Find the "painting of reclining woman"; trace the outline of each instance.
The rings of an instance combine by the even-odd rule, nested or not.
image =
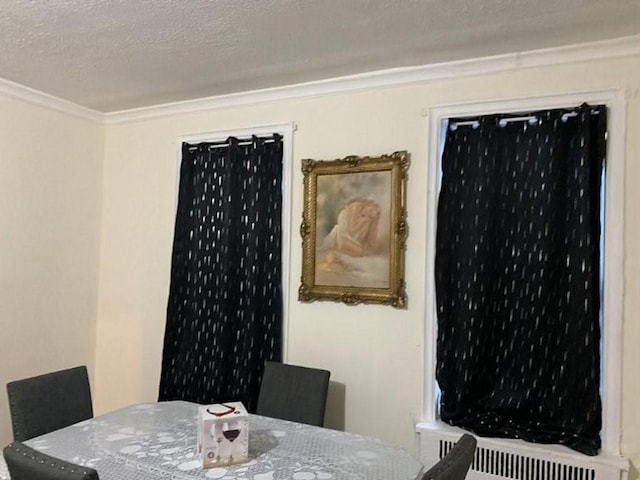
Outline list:
[[[316,248],[316,284],[379,288],[389,288],[389,270],[391,183],[391,176],[388,172],[377,172],[356,173],[348,175],[324,175],[318,177]]]
[[[408,227],[406,221],[406,183],[409,164],[408,152],[402,151],[376,157],[363,157],[351,156],[335,160],[302,160],[302,171],[304,175],[304,207],[301,231],[303,242],[302,275],[298,295],[300,301],[330,300],[353,305],[364,303],[384,304],[399,308],[406,308],[407,302],[404,278],[404,257]]]

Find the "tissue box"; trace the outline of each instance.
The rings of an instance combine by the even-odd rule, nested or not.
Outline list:
[[[231,402],[227,403],[200,406],[198,413],[198,449],[202,462],[203,468],[209,468],[245,462],[248,458],[248,435],[249,423],[248,414],[242,402]]]

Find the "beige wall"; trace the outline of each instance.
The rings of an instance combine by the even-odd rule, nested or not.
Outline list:
[[[0,263],[0,414],[0,445],[6,445],[12,437],[4,384],[11,380],[81,364],[87,365],[93,378],[98,282],[98,265],[103,144],[104,131],[102,126],[0,96]]]
[[[332,380],[345,385],[345,429],[373,435],[414,447],[414,423],[421,419],[423,382],[423,339],[425,274],[426,196],[428,121],[420,114],[424,107],[468,102],[615,89],[625,90],[628,100],[626,219],[625,297],[622,450],[640,465],[640,416],[636,408],[640,382],[636,369],[640,359],[637,347],[640,335],[636,312],[640,311],[640,254],[639,192],[634,183],[640,180],[639,107],[640,65],[638,58],[534,69],[406,87],[380,89],[364,93],[331,96],[164,117],[154,120],[107,127],[96,369],[96,405],[101,412],[134,402],[156,400],[165,317],[176,190],[176,138],[190,134],[291,122],[298,124],[294,137],[293,196],[291,242],[288,361],[295,363],[326,368],[332,371]],[[401,149],[410,151],[412,158],[408,188],[409,235],[406,273],[409,307],[405,312],[378,306],[351,307],[332,303],[301,304],[296,299],[301,260],[300,239],[297,232],[302,211],[302,180],[300,158],[331,159],[351,154],[374,155]]]

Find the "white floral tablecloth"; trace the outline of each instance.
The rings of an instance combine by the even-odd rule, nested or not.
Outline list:
[[[131,406],[30,440],[25,443],[50,455],[97,469],[101,480],[151,480],[156,479],[189,480],[195,479],[252,480],[414,480],[422,474],[422,465],[404,449],[373,438],[254,415],[250,415],[249,441],[249,462],[239,465],[203,470],[196,451],[196,429],[197,405],[186,402],[165,402]],[[3,460],[0,464],[0,479],[9,479]]]

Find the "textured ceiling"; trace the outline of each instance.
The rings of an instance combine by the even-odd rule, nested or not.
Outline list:
[[[640,34],[640,0],[0,0],[0,77],[97,110],[107,112],[284,85],[390,68],[434,63]]]

